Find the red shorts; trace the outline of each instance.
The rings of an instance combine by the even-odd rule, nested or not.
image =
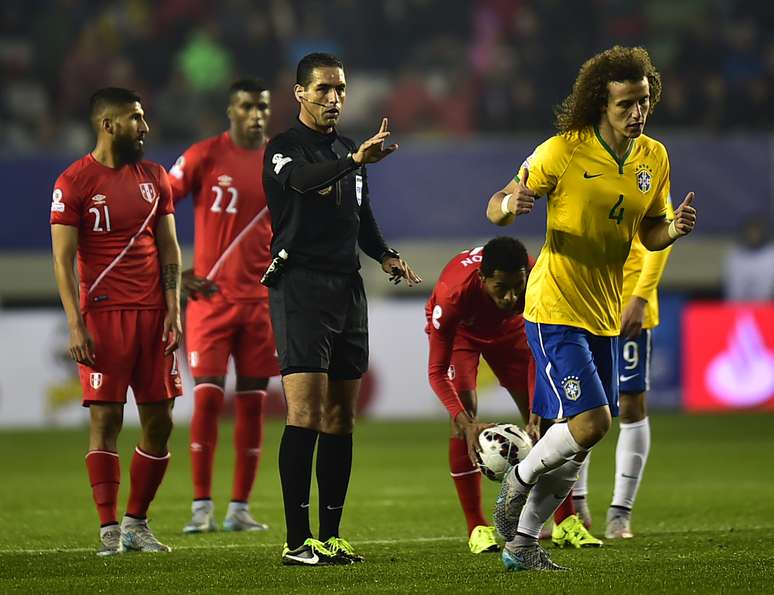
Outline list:
[[[478,368],[480,356],[484,358],[497,378],[501,386],[514,395],[526,395],[529,391],[529,367],[532,357],[526,338],[526,334],[522,330],[503,337],[495,341],[478,341],[465,335],[458,333],[455,338],[451,362],[450,376],[457,391],[472,391],[476,389]]]
[[[268,378],[279,374],[279,368],[267,299],[246,303],[230,303],[217,293],[207,299],[189,300],[186,315],[186,346],[190,368],[194,377],[225,376],[229,357],[233,356],[237,375],[245,377]]]
[[[95,366],[78,365],[83,394],[83,405],[88,406],[92,403],[125,403],[128,387],[132,388],[136,403],[141,404],[160,402],[180,396],[183,391],[182,380],[178,372],[176,354],[164,356],[163,329],[165,310],[99,310],[84,313],[85,324],[94,342]]]

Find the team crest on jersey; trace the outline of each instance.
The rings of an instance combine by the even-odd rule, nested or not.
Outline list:
[[[153,183],[146,182],[139,184],[140,191],[143,199],[150,203],[153,203],[157,196],[156,189]]]
[[[650,167],[644,164],[641,164],[636,168],[635,173],[638,189],[643,193],[647,193],[651,189],[652,175],[652,171]]]
[[[456,377],[456,370],[454,364],[450,365],[447,371],[447,376],[449,380],[453,381]]]
[[[562,382],[562,386],[566,396],[568,400],[574,401],[578,400],[581,395],[581,388],[580,379],[576,376],[570,376],[565,378]]]
[[[233,178],[230,176],[225,174],[218,177],[218,184],[225,187],[229,186],[232,184]]]
[[[99,389],[102,385],[103,381],[103,373],[90,373],[90,383],[91,387],[95,389]]]

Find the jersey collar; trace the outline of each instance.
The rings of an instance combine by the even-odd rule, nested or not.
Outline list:
[[[630,139],[626,150],[623,156],[619,159],[615,152],[605,141],[602,137],[596,124],[593,128],[594,133],[598,141],[602,146],[611,156],[618,166],[619,174],[622,174],[624,165],[634,146],[636,139]]]
[[[304,124],[300,120],[296,120],[294,126],[308,142],[316,144],[320,144],[331,145],[338,137],[336,129],[331,132],[326,134],[315,131]]]

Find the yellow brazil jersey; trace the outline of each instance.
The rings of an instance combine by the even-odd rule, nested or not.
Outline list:
[[[529,277],[524,316],[532,322],[566,325],[583,328],[596,335],[614,336],[619,334],[621,320],[623,268],[640,223],[644,217],[663,218],[666,214],[669,189],[669,164],[666,150],[662,144],[644,135],[631,141],[625,155],[619,160],[593,127],[581,131],[556,135],[539,146],[521,167],[529,167],[528,188],[547,197],[547,223],[546,240],[536,264]]]
[[[646,300],[647,304],[644,315],[643,328],[648,329],[658,326],[659,322],[658,293],[658,287],[672,247],[656,252],[648,251],[643,245],[638,236],[635,236],[623,271],[623,309],[632,297],[636,296]],[[667,201],[667,216],[670,220],[674,218],[674,213],[669,195]]]

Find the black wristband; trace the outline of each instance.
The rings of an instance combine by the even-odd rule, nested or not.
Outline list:
[[[400,253],[397,251],[391,248],[387,248],[382,254],[380,260],[382,263],[387,258],[393,258],[400,259]]]

